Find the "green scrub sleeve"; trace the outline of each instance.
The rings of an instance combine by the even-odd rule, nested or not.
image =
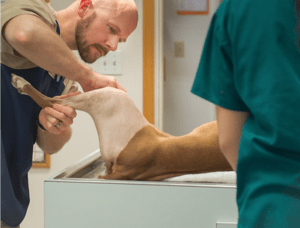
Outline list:
[[[234,73],[233,53],[230,41],[226,34],[226,20],[221,19],[218,14],[215,14],[212,19],[210,27],[208,31],[202,54],[196,75],[191,91],[192,93],[217,105],[227,109],[239,111],[248,111],[248,108],[242,100],[235,87],[234,78],[239,76]]]

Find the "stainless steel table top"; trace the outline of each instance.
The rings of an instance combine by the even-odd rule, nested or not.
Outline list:
[[[188,182],[183,182],[161,181],[143,181],[121,180],[113,180],[99,179],[98,176],[100,175],[104,175],[106,171],[105,165],[100,153],[100,150],[98,149],[75,164],[65,169],[59,173],[52,177],[46,180],[45,182],[85,182],[103,184],[109,183],[110,184],[119,184],[142,185],[166,185],[196,187],[201,187],[232,188],[236,188],[236,184],[218,183],[210,183]]]

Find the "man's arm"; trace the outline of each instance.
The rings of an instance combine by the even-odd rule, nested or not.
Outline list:
[[[76,57],[63,40],[58,36],[54,30],[41,19],[32,15],[20,15],[7,22],[2,31],[4,37],[9,44],[19,53],[37,65],[44,69],[55,73],[76,81],[80,83],[84,91],[87,91],[107,86],[114,87],[125,90],[114,78],[98,74]]]
[[[242,131],[242,129],[250,113],[246,112],[234,111],[230,110],[217,106],[216,107],[216,111],[218,127],[219,140],[219,144],[222,152],[234,170],[236,170],[238,154],[239,145]]]
[[[71,137],[72,130],[71,129],[69,125],[66,129],[59,134],[53,134],[43,130],[39,127],[38,126],[37,137],[37,141],[36,141],[38,145],[44,152],[49,154],[53,154],[57,152],[62,149],[63,146],[68,142]]]

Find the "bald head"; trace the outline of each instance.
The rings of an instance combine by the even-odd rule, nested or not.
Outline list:
[[[127,7],[134,9],[136,9],[136,5],[134,0],[92,0],[94,6],[97,7],[104,7],[108,8],[109,7],[117,9],[121,9]]]
[[[111,19],[115,19],[119,17],[126,21],[127,27],[127,29],[131,32],[129,33],[133,32],[137,25],[138,19],[138,12],[137,7],[134,0],[94,0],[92,1],[96,11],[109,11],[114,12],[110,15],[112,15]]]

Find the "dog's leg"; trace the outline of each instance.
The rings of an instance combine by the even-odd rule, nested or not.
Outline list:
[[[12,77],[12,85],[22,94],[29,95],[37,104],[43,108],[48,106],[51,107],[56,103],[71,107],[77,110],[84,111],[91,115],[95,123],[99,138],[99,142],[102,156],[105,162],[107,170],[107,174],[111,174],[115,159],[122,148],[126,146],[128,140],[122,138],[130,136],[130,129],[138,127],[138,122],[136,119],[134,124],[128,124],[128,121],[123,118],[119,118],[119,115],[124,114],[131,109],[128,107],[134,108],[133,102],[129,102],[129,104],[124,105],[124,103],[118,99],[125,96],[121,94],[121,91],[111,88],[107,88],[95,90],[74,96],[63,99],[50,98],[42,94],[38,91],[28,82],[23,78],[13,74]],[[119,111],[120,106],[125,106],[125,110]],[[134,113],[130,112],[130,117],[134,118],[135,117]],[[124,97],[125,101],[131,101],[129,97]],[[128,128],[124,127],[124,121],[126,121]],[[123,131],[119,131],[122,127]],[[113,139],[109,136],[115,137]]]
[[[30,85],[30,83],[23,78],[18,76],[14,74],[10,75],[12,76],[11,81],[12,85],[17,89],[19,93],[24,95],[28,95],[23,89],[25,85]]]
[[[14,74],[12,74],[12,78],[11,81],[13,86],[17,89],[19,93],[30,96],[39,106],[43,108],[48,107],[54,107],[52,106],[56,103],[61,103],[61,101],[60,99],[50,98],[42,94],[37,90],[27,81],[25,79]]]

